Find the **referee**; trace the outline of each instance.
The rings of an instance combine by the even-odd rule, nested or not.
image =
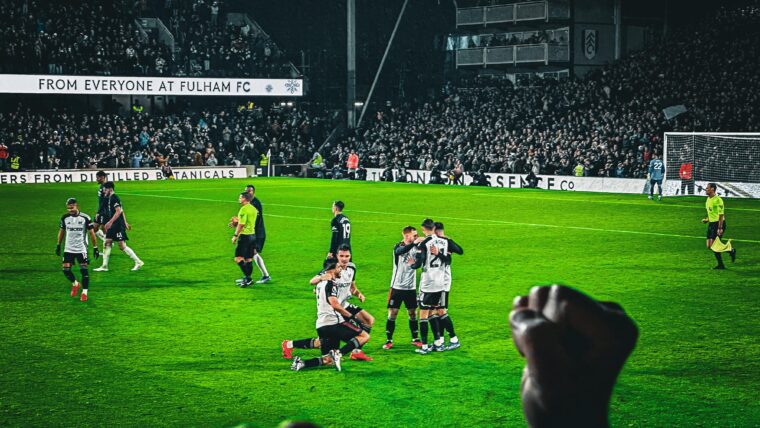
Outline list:
[[[254,252],[256,248],[255,233],[255,225],[258,213],[251,203],[252,197],[249,193],[244,192],[239,195],[239,202],[241,205],[237,218],[237,222],[235,232],[232,238],[232,242],[237,244],[235,252],[235,261],[240,267],[245,277],[239,283],[240,287],[244,288],[250,286],[253,282],[251,278],[252,269],[252,260]]]
[[[736,257],[736,251],[729,242],[725,244],[721,243],[720,240],[724,233],[726,228],[724,205],[721,197],[716,194],[716,183],[708,183],[706,190],[707,196],[706,203],[707,217],[701,221],[708,224],[706,245],[709,250],[713,251],[718,264],[714,269],[719,270],[725,269],[722,258],[722,252],[729,252],[732,262],[734,262]]]
[[[260,280],[256,281],[257,284],[262,284],[271,281],[271,279],[261,254],[263,250],[266,238],[266,235],[263,216],[263,208],[260,201],[255,195],[255,188],[252,184],[248,184],[245,189],[246,193],[249,193],[252,197],[251,203],[258,213],[255,224],[255,235],[256,247],[253,258],[258,267],[261,272],[262,276]]]

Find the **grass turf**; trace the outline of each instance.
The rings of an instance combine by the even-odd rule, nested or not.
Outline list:
[[[751,426],[759,423],[760,333],[757,312],[760,302],[760,200],[727,200],[727,236],[737,238],[738,260],[725,271],[712,271],[713,255],[704,249],[704,198],[671,198],[657,204],[642,196],[283,179],[116,183],[131,225],[129,244],[146,263],[142,271],[130,272],[131,260],[115,249],[109,273],[91,272],[90,302],[82,303],[68,296],[69,286],[54,255],[55,237],[66,198],[75,195],[86,213],[96,207],[96,184],[10,185],[0,187],[0,298],[1,324],[0,426],[228,426],[244,421],[266,428],[288,418],[306,418],[327,426],[514,426],[523,425],[518,388],[523,362],[510,341],[507,318],[512,299],[536,284],[568,283],[600,299],[619,301],[639,324],[641,337],[619,380],[611,405],[612,426]],[[426,215],[445,222],[447,233],[465,248],[464,256],[454,258],[451,315],[463,345],[458,351],[422,356],[412,353],[405,314],[398,317],[395,348],[382,351],[392,248],[405,224],[418,225]],[[342,373],[327,369],[293,373],[279,351],[280,340],[314,336],[315,301],[308,280],[320,267],[329,245],[330,203],[342,198],[352,223],[354,259],[358,267],[357,284],[369,300],[362,305],[378,319],[366,351],[376,359],[372,362],[346,362]],[[247,181],[255,182],[264,208],[268,236],[264,256],[274,282],[241,290],[231,282],[241,274],[233,259],[227,220],[238,211],[237,195]],[[295,352],[311,358],[319,351]]]

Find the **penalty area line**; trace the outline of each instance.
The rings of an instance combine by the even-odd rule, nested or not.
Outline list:
[[[434,216],[438,218],[467,222],[472,222],[469,226],[481,225],[486,226],[502,225],[538,227],[564,229],[597,232],[628,234],[650,236],[682,238],[693,239],[707,239],[703,236],[697,236],[654,232],[596,228],[580,226],[558,225],[538,223],[531,223],[507,221],[503,220],[479,219],[445,216]],[[148,197],[170,199],[187,200],[222,203],[233,203],[237,204],[237,201],[230,201],[206,198],[186,197],[163,195],[156,195],[122,192],[123,195]],[[354,212],[387,215],[424,217],[429,214],[400,213],[360,210],[350,210]],[[282,204],[276,204],[272,203],[267,205],[308,209],[328,210],[331,208]],[[318,219],[267,214],[267,216],[296,219],[325,221],[323,219]],[[760,244],[760,240],[740,239],[731,239],[735,242],[752,243]],[[376,223],[383,223],[394,224],[397,222],[373,222]]]

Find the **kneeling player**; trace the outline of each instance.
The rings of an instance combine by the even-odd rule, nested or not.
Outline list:
[[[402,231],[403,240],[394,246],[394,265],[388,299],[388,318],[386,324],[386,342],[382,347],[389,350],[393,345],[393,337],[397,315],[403,301],[409,317],[409,326],[412,337],[412,344],[418,347],[423,346],[418,337],[418,324],[416,314],[417,306],[416,275],[409,262],[414,260],[417,233],[415,227],[407,226]]]
[[[350,322],[354,315],[345,309],[338,298],[339,292],[338,286],[335,281],[340,277],[341,269],[338,265],[332,264],[327,266],[318,283],[315,290],[317,302],[317,319],[316,324],[319,346],[322,352],[322,357],[313,358],[308,360],[303,360],[297,356],[292,359],[291,370],[298,371],[303,369],[325,365],[334,364],[337,371],[341,371],[341,359],[342,355],[362,346],[371,338],[368,333],[362,330]],[[339,351],[338,348],[341,340],[347,343]],[[316,340],[308,339],[312,344]]]
[[[81,285],[83,289],[80,300],[88,301],[89,276],[88,267],[88,249],[89,245],[88,234],[93,243],[93,255],[96,260],[99,256],[96,238],[91,221],[89,216],[79,211],[78,204],[75,198],[68,198],[67,203],[67,214],[62,216],[57,240],[56,255],[61,256],[61,244],[65,234],[66,240],[64,250],[62,267],[64,275],[72,284],[71,297],[77,297],[80,285],[71,270],[72,266],[75,262],[79,263],[82,281]]]

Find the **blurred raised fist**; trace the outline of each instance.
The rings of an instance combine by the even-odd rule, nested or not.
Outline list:
[[[521,385],[522,405],[527,422],[532,427],[607,427],[609,402],[616,379],[637,341],[639,329],[618,303],[599,302],[576,290],[563,285],[534,287],[528,296],[516,296],[509,320],[514,342],[519,352],[526,360]]]

